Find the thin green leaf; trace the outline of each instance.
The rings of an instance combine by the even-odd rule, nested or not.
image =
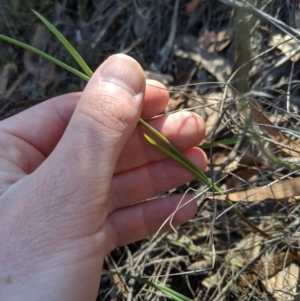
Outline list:
[[[89,78],[93,75],[92,71],[88,66],[80,55],[71,44],[55,27],[45,18],[37,12],[33,10],[33,11],[36,15],[46,26],[60,41],[70,53],[77,62],[82,69]]]
[[[144,134],[144,136],[148,142],[154,146],[162,152],[179,163],[204,182],[207,186],[211,187],[211,180],[201,171],[196,167],[194,168],[189,165],[175,154],[171,152],[162,146],[157,143],[151,138],[148,135]],[[256,226],[239,211],[233,204],[229,199],[225,199],[225,201],[224,201],[228,207],[231,207],[234,213],[250,227],[261,234],[261,235],[265,237],[269,237],[270,236]],[[213,188],[217,195],[223,195],[224,193],[220,190],[218,186],[214,185],[213,184]]]
[[[205,252],[201,247],[197,246],[192,243],[181,242],[181,241],[174,239],[166,238],[167,242],[172,245],[181,248],[183,248],[191,252],[198,253],[197,256],[202,255],[207,255],[211,257],[215,256],[210,252]]]
[[[166,145],[171,149],[171,151],[187,165],[196,172],[198,172],[196,176],[200,178],[204,183],[210,187],[211,185],[212,187],[212,181],[201,171],[185,156],[180,152],[175,145],[174,145],[165,137],[155,129],[153,128],[148,124],[144,121],[140,119],[139,122],[140,123],[146,128],[154,135]],[[219,194],[223,194],[221,190],[216,186],[214,185],[213,189]]]
[[[197,177],[201,179],[206,185],[211,186],[211,182],[210,179],[199,170],[196,167],[194,168],[189,165],[175,154],[165,148],[157,143],[155,143],[157,142],[148,136],[149,135],[144,134],[144,136],[148,142],[154,146],[162,152],[171,158],[179,163],[187,169]]]
[[[234,137],[230,138],[219,140],[213,142],[213,146],[219,146],[220,144],[227,145],[233,145],[237,143],[240,139],[240,137]],[[205,143],[201,144],[201,149],[210,149],[211,145],[210,143]],[[244,139],[245,142],[251,142],[253,139],[253,137],[247,136]]]
[[[143,120],[139,120],[140,123],[146,128],[154,135],[166,145],[172,150],[174,154],[175,154],[188,165],[192,168],[197,169],[193,164],[193,163],[188,160],[170,141],[155,129],[153,128]]]
[[[126,278],[130,278],[147,285],[152,287],[160,291],[169,297],[176,301],[191,301],[193,300],[179,293],[168,287],[161,284],[150,281],[143,278],[126,274],[113,271],[109,271],[105,270],[103,271],[112,274],[117,274],[122,276]]]
[[[72,73],[86,81],[90,80],[88,79],[90,78],[86,75],[75,69],[53,57],[49,55],[38,49],[19,41],[8,37],[4,35],[0,34],[0,39],[23,48],[36,54],[56,64]]]

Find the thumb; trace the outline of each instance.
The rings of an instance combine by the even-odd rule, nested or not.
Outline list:
[[[90,181],[88,178],[97,178],[102,181],[113,174],[115,165],[122,149],[137,125],[141,113],[145,87],[145,78],[143,70],[137,62],[126,55],[119,54],[111,57],[103,63],[93,76],[87,85],[84,91],[60,145],[63,151],[67,154],[70,166],[68,166],[69,174],[73,175],[78,169],[72,170],[73,164],[78,166],[78,159],[82,162],[85,169],[93,172],[85,181]],[[95,168],[95,163],[99,166],[101,162],[102,168]],[[72,153],[72,157],[68,156]]]
[[[75,111],[63,136],[55,149],[39,169],[38,176],[46,181],[52,196],[51,202],[59,202],[61,207],[64,198],[70,208],[70,195],[72,199],[72,211],[84,213],[85,209],[96,213],[99,221],[99,210],[105,212],[106,208],[102,198],[107,198],[110,188],[110,184],[119,155],[136,126],[141,112],[145,86],[145,78],[143,70],[135,60],[125,55],[118,54],[110,57],[101,65],[91,78],[83,92]],[[98,206],[97,208],[92,208],[91,204]]]

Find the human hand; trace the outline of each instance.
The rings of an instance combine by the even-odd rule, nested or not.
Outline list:
[[[115,248],[143,238],[155,232],[176,207],[182,196],[175,196],[146,202],[142,201],[191,180],[195,177],[174,161],[166,157],[147,142],[143,136],[144,128],[136,124],[140,115],[182,150],[189,159],[202,170],[206,167],[206,156],[200,149],[192,147],[201,141],[205,132],[205,126],[201,118],[191,113],[179,113],[150,119],[164,110],[168,100],[168,94],[159,83],[153,82],[145,87],[145,79],[141,67],[132,59],[124,55],[116,55],[111,57],[99,67],[82,93],[67,94],[49,100],[0,123],[0,282],[0,300],[96,300],[104,256]],[[196,202],[190,202],[177,212],[173,220],[174,225],[179,225],[193,216],[196,210]]]

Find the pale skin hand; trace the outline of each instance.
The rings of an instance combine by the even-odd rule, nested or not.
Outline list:
[[[132,59],[122,54],[110,58],[98,69],[82,93],[64,95],[45,102],[0,123],[0,300],[96,300],[104,256],[116,247],[141,239],[156,231],[168,216],[173,212],[182,196],[178,196],[141,203],[141,201],[191,180],[193,176],[177,163],[167,158],[145,141],[142,134],[145,130],[136,124],[139,117],[148,120],[162,111],[168,102],[168,92],[151,86],[164,87],[155,81],[146,85],[142,68]],[[148,121],[182,150],[202,170],[206,165],[205,153],[194,147],[202,140],[205,130],[203,120],[191,113],[180,113]],[[194,215],[196,208],[195,202],[191,202],[175,215],[174,226],[186,221]]]

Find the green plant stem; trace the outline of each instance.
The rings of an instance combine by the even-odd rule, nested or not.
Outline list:
[[[216,185],[212,185],[212,181],[201,171],[190,162],[188,158],[184,157],[185,159],[184,161],[182,158],[183,155],[179,156],[181,157],[175,155],[175,154],[158,144],[151,138],[147,135],[145,133],[144,135],[147,141],[158,149],[165,154],[179,163],[204,182],[208,187],[212,187],[212,188],[217,195],[224,195],[224,194],[220,188]],[[261,234],[263,236],[268,238],[270,236],[255,225],[238,210],[229,199],[226,198],[224,201],[228,207],[231,207],[234,213],[250,227]],[[158,138],[164,141],[168,140],[160,134],[157,138]],[[167,145],[171,144],[169,140]],[[161,135],[163,138],[165,139],[161,139]],[[187,162],[188,160],[189,164]]]
[[[0,39],[15,45],[21,47],[38,55],[50,61],[63,68],[81,78],[86,81],[87,81],[91,78],[86,75],[77,70],[78,69],[73,68],[57,59],[49,55],[38,49],[19,41],[8,37],[4,35],[0,34]]]
[[[161,291],[162,293],[176,301],[191,301],[193,300],[183,295],[164,285],[150,281],[140,277],[126,274],[114,271],[103,270],[103,272],[105,272],[111,274],[116,274],[124,277],[127,278],[133,279],[139,282],[147,285],[156,289],[157,290]]]
[[[229,145],[236,144],[239,140],[241,138],[237,137],[231,137],[233,138],[229,138],[215,141],[211,144],[214,146],[225,145]],[[206,149],[210,149],[211,145],[210,143],[205,143],[201,144],[201,149],[205,150]],[[253,139],[253,137],[247,136],[245,136],[244,141],[244,142],[248,142],[250,143]]]
[[[71,54],[76,61],[88,77],[90,78],[93,74],[92,70],[90,69],[83,59],[70,43],[54,26],[45,18],[37,12],[33,10],[32,10],[35,14],[47,27],[59,40],[67,49]]]

